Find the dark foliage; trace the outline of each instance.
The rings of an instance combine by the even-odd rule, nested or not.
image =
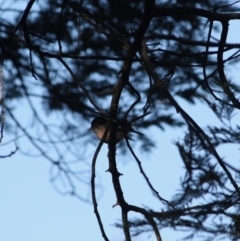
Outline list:
[[[76,181],[88,184],[85,177],[88,171],[75,171],[73,163],[80,161],[79,146],[83,153],[88,144],[92,141],[86,130],[91,119],[97,115],[106,115],[115,120],[120,119],[131,120],[150,111],[152,113],[141,120],[136,121],[135,128],[141,130],[156,126],[163,131],[167,125],[172,128],[186,128],[184,139],[175,142],[185,167],[180,190],[170,202],[161,197],[150,182],[141,165],[140,158],[136,156],[128,141],[118,146],[123,153],[130,150],[137,162],[144,178],[162,206],[162,211],[139,207],[127,203],[123,196],[115,157],[116,147],[113,141],[109,143],[109,170],[117,199],[122,211],[122,223],[115,225],[124,229],[125,240],[131,240],[131,235],[138,235],[145,232],[154,232],[157,240],[161,240],[160,229],[166,227],[186,230],[191,233],[187,238],[193,238],[200,234],[203,240],[213,240],[223,238],[234,240],[240,240],[240,198],[239,179],[240,169],[219,155],[217,148],[225,144],[240,144],[240,125],[231,125],[231,118],[240,108],[239,96],[240,84],[228,79],[227,68],[239,60],[240,43],[233,44],[227,43],[229,20],[240,19],[240,10],[235,7],[235,3],[205,0],[200,2],[179,0],[173,1],[106,0],[58,1],[49,0],[38,4],[33,0],[29,0],[24,11],[14,11],[11,18],[4,17],[14,9],[2,9],[0,46],[1,64],[7,72],[5,76],[5,109],[8,116],[12,119],[12,123],[7,123],[5,131],[12,131],[15,127],[29,139],[38,152],[52,163],[52,183],[59,179],[65,179],[69,185],[67,192],[83,200],[84,196],[76,187]],[[177,100],[184,100],[192,105],[202,102],[215,113],[221,124],[220,126],[209,126],[204,129],[179,105]],[[103,143],[100,142],[93,157],[91,175],[92,198],[96,215],[104,239],[108,240],[98,211],[95,190],[95,165],[98,153]],[[33,114],[32,126],[36,127],[37,132],[24,127],[15,111],[24,100]],[[137,138],[143,151],[151,151],[154,146],[151,136],[145,135]],[[142,218],[129,220],[127,215],[130,211],[142,214]],[[114,121],[110,127],[110,138],[114,141],[117,126]],[[55,125],[48,124],[47,115],[57,114]],[[44,116],[36,106],[36,101],[40,101],[46,115]],[[53,149],[56,157],[45,151],[46,148]],[[214,33],[220,33],[218,41],[214,37]]]

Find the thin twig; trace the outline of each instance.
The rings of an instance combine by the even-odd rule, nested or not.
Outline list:
[[[0,79],[1,77],[0,84],[0,89],[1,87],[0,94],[0,101],[2,106],[1,115],[1,123],[0,138],[0,143],[2,142],[3,136],[3,132],[5,120],[5,104],[4,99],[5,101],[4,94],[4,76],[2,68],[0,68]]]
[[[78,79],[71,69],[64,60],[60,57],[58,57],[59,60],[68,71],[74,80],[77,84],[82,90],[90,102],[99,112],[99,113],[104,114],[105,114],[95,102],[90,95],[88,91],[84,86]]]
[[[142,167],[141,161],[139,160],[137,156],[134,152],[127,138],[125,138],[127,145],[131,153],[136,161],[139,168],[141,174],[142,174],[150,189],[151,191],[152,189],[153,194],[161,201],[165,203],[171,207],[172,209],[176,210],[176,208],[168,201],[160,196],[158,192],[153,186],[150,181],[143,168]]]
[[[92,201],[93,202],[94,212],[96,216],[98,223],[99,226],[103,237],[105,241],[109,241],[109,240],[104,229],[103,222],[102,224],[100,213],[99,215],[98,209],[98,205],[96,197],[95,188],[95,182],[96,172],[95,170],[97,157],[104,142],[104,140],[106,137],[108,133],[109,129],[109,127],[106,127],[106,130],[103,136],[103,137],[99,143],[98,146],[95,151],[92,161],[92,166],[91,183]]]
[[[18,146],[17,146],[15,141],[14,140],[15,146],[15,150],[10,152],[10,153],[6,155],[0,156],[0,158],[5,158],[10,157],[15,154],[18,150],[19,149]]]

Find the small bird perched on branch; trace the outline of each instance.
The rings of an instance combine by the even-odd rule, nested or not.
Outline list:
[[[103,140],[102,139],[106,130],[106,128],[109,122],[117,122],[118,126],[117,129],[116,138],[116,142],[118,142],[124,139],[124,137],[128,139],[132,140],[131,138],[126,135],[129,133],[135,133],[140,135],[144,135],[143,134],[134,130],[132,126],[132,123],[149,114],[150,113],[147,113],[143,115],[134,119],[133,121],[129,122],[125,121],[113,120],[109,118],[103,116],[99,116],[94,118],[89,129],[90,130],[91,130],[95,133],[99,140]],[[105,143],[109,143],[110,135],[110,133],[108,132],[104,141]]]

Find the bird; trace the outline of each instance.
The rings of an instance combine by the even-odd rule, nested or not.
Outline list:
[[[102,116],[98,116],[93,119],[91,123],[91,128],[90,126],[89,130],[92,130],[96,135],[99,140],[102,140],[103,137],[108,123],[112,121],[113,122],[117,122],[118,125],[116,135],[116,140],[117,144],[119,142],[125,138],[132,140],[129,136],[126,135],[130,132],[132,132],[140,135],[144,135],[143,134],[134,130],[130,122],[124,121],[122,122],[118,120],[112,120],[109,118]],[[103,142],[108,143],[109,143],[110,139],[110,133],[108,132]]]

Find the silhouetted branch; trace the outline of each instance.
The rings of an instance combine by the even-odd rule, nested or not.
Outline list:
[[[0,155],[0,158],[6,158],[10,157],[15,154],[18,150],[19,149],[16,144],[16,142],[14,142],[15,144],[15,150],[11,151],[9,154],[5,155]]]
[[[1,120],[0,137],[0,144],[2,141],[3,137],[3,133],[5,118],[5,109],[4,94],[5,94],[4,91],[4,76],[2,68],[0,68],[0,80],[1,78],[0,83],[0,102],[2,107],[1,110]]]
[[[106,130],[101,141],[99,142],[98,146],[95,151],[92,161],[92,166],[91,181],[91,185],[92,199],[94,210],[94,212],[96,216],[98,223],[99,226],[103,237],[105,241],[107,241],[109,240],[104,229],[103,222],[102,224],[100,213],[99,215],[98,209],[98,205],[95,192],[95,181],[96,173],[95,169],[96,165],[97,157],[101,148],[108,133],[109,129],[110,128],[106,127]]]
[[[228,21],[225,20],[221,22],[222,24],[222,31],[219,48],[218,49],[218,71],[220,79],[222,83],[222,88],[224,92],[229,98],[232,102],[236,108],[240,109],[240,103],[235,96],[231,90],[228,83],[224,72],[223,57],[223,52],[224,46],[226,42],[228,31]]]

